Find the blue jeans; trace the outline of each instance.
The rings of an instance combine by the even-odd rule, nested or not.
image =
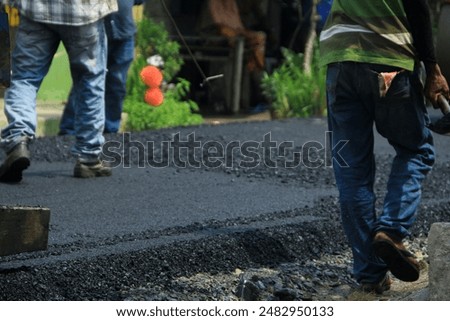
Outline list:
[[[121,40],[109,40],[107,44],[107,69],[105,89],[105,122],[104,133],[113,133],[118,132],[120,126],[123,103],[126,93],[126,84],[128,71],[131,63],[134,57],[134,37]],[[76,102],[73,90],[72,90],[64,110],[60,124],[60,134],[74,134],[74,113]]]
[[[16,42],[12,57],[12,76],[11,87],[5,92],[5,113],[10,124],[1,131],[3,149],[7,151],[14,147],[20,141],[35,137],[36,123],[36,95],[44,77],[48,71],[54,55],[61,41],[64,45],[68,53],[73,86],[77,89],[74,126],[76,141],[72,149],[73,153],[83,160],[91,160],[99,156],[104,140],[103,134],[104,118],[104,103],[105,59],[98,59],[101,48],[100,42],[105,38],[103,20],[91,24],[80,26],[74,26],[43,24],[21,17],[21,22],[17,31]]]
[[[373,252],[371,245],[374,233],[378,231],[386,231],[402,238],[408,235],[408,231],[414,222],[421,195],[421,184],[427,173],[431,170],[435,158],[432,135],[426,126],[429,122],[417,72],[402,71],[394,79],[385,97],[380,96],[379,73],[393,71],[395,68],[385,66],[347,62],[329,65],[327,72],[327,89],[329,129],[332,133],[332,142],[333,146],[347,142],[341,150],[333,149],[338,155],[333,155],[333,166],[339,193],[342,220],[345,233],[352,249],[354,262],[354,276],[358,282],[374,283],[380,281],[387,272],[386,266]],[[378,132],[386,138],[395,151],[382,210],[376,215],[374,185],[376,165],[374,155],[374,136],[373,129],[374,123]]]

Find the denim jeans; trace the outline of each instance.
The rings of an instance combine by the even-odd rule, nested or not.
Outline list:
[[[36,95],[44,77],[48,71],[54,55],[60,43],[63,43],[68,53],[73,86],[77,89],[74,125],[76,140],[71,152],[83,160],[90,160],[98,157],[104,142],[103,132],[104,120],[104,103],[105,59],[99,59],[101,47],[100,42],[105,38],[103,20],[91,24],[80,26],[74,26],[43,24],[21,17],[21,22],[17,31],[16,42],[12,58],[12,79],[10,88],[5,92],[5,111],[9,124],[1,133],[3,147],[7,152],[22,140],[35,137],[36,125]]]
[[[107,69],[105,89],[105,120],[104,133],[110,133],[119,132],[124,99],[126,94],[126,84],[128,71],[131,63],[134,57],[134,37],[131,37],[123,40],[109,40],[107,44],[107,49],[103,48],[107,52]],[[64,110],[60,125],[60,134],[74,134],[74,113],[76,102],[73,90],[72,90]]]
[[[392,67],[360,63],[345,62],[329,65],[327,72],[327,89],[329,129],[332,133],[332,143],[334,147],[340,142],[343,147],[334,158],[333,166],[340,199],[341,214],[344,230],[353,252],[354,266],[354,276],[358,282],[374,283],[380,281],[387,272],[386,266],[373,252],[371,245],[374,233],[383,230],[403,238],[408,235],[408,231],[414,222],[421,195],[421,183],[434,164],[434,151],[432,135],[426,126],[429,121],[417,71],[402,71],[397,74],[385,96],[380,95],[380,72],[397,71]],[[395,151],[384,200],[383,208],[377,214],[375,207],[376,196],[374,192],[374,185],[376,165],[374,154],[374,125],[379,133],[386,138]],[[337,163],[337,159],[344,160]]]

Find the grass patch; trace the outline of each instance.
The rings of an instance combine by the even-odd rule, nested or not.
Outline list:
[[[38,124],[37,129],[36,136],[40,137],[43,136],[55,136],[57,135],[59,131],[59,127],[60,119],[58,118],[49,118],[42,120],[38,120]]]
[[[49,118],[45,119],[38,119],[38,122],[36,132],[36,137],[51,136],[56,136],[58,133],[59,129],[59,125],[60,119],[58,118]],[[3,120],[0,120],[0,128],[3,128],[7,126],[7,122]]]
[[[38,93],[37,99],[42,101],[49,102],[57,102],[66,101],[71,87],[72,86],[72,82],[69,65],[69,61],[68,56],[63,45],[61,44],[58,49],[54,57],[49,71],[43,81],[40,89]]]

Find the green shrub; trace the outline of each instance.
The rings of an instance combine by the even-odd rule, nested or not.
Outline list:
[[[166,81],[170,82],[179,71],[183,63],[182,59],[179,52],[180,47],[179,43],[170,39],[168,31],[165,28],[163,23],[157,23],[150,18],[145,18],[138,23],[138,31],[136,35],[136,48],[139,56],[145,58],[155,55],[160,55],[164,61],[164,76]]]
[[[283,48],[283,63],[270,74],[266,73],[263,77],[262,82],[263,91],[265,95],[269,100],[276,118],[320,116],[324,115],[326,111],[325,76],[325,70],[318,67],[318,53],[316,48],[314,56],[310,75],[303,70],[303,54],[294,52]]]
[[[126,122],[125,129],[131,131],[140,131],[150,129],[155,129],[169,127],[195,125],[203,123],[202,117],[197,113],[199,110],[198,106],[195,102],[185,99],[191,85],[187,80],[179,78],[175,79],[175,85],[164,86],[164,101],[162,105],[158,107],[152,107],[144,102],[144,96],[147,88],[140,78],[140,72],[143,67],[147,65],[146,59],[150,56],[155,55],[160,55],[164,61],[164,67],[162,71],[165,83],[169,83],[173,81],[175,76],[179,71],[183,63],[179,51],[179,44],[175,41],[170,40],[169,35],[163,24],[155,22],[149,18],[144,18],[138,25],[138,32],[136,36],[136,57],[131,66],[127,82],[127,96],[124,103],[124,111],[128,114]]]
[[[193,101],[187,100],[183,101],[182,99],[186,94],[189,89],[189,82],[183,79],[178,79],[177,84],[172,88],[164,93],[164,101],[162,105],[158,107],[151,107],[143,101],[142,94],[140,100],[126,99],[124,107],[128,114],[126,130],[131,130],[140,131],[148,129],[155,129],[180,126],[197,125],[203,123],[203,118],[198,114],[192,113],[198,111],[198,106]]]

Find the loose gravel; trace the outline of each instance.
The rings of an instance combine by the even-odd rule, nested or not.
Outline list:
[[[179,234],[202,231],[205,236],[199,239],[187,240],[120,255],[95,257],[82,260],[66,261],[49,265],[0,270],[0,300],[7,300],[256,300],[399,300],[418,299],[414,295],[427,288],[427,234],[432,223],[442,221],[450,221],[450,202],[448,198],[450,182],[450,162],[439,162],[425,182],[422,203],[408,245],[421,262],[423,268],[421,281],[407,286],[396,280],[392,290],[383,296],[365,296],[354,291],[357,286],[351,276],[351,255],[341,227],[337,197],[332,195],[317,200],[313,206],[291,211],[261,214],[252,219],[239,218],[204,222],[197,225],[168,231],[164,233]],[[239,167],[240,155],[235,155],[230,161],[234,166],[224,166],[213,169],[204,167],[180,169],[194,171],[221,171],[231,176],[242,177],[252,181],[269,180],[276,186],[303,186],[311,188],[335,187],[331,168],[308,169],[304,167],[294,169],[274,168],[262,165],[252,168]],[[57,161],[73,161],[69,149],[73,141],[71,137],[47,137],[36,140],[32,147],[33,160],[52,162]],[[392,155],[386,153],[376,156],[378,169],[375,188],[379,205],[381,204]],[[133,140],[159,143],[173,138],[173,130],[133,133]],[[212,139],[226,144],[235,138],[229,132],[221,134],[221,126],[206,128],[197,139]],[[143,160],[132,154],[129,161],[136,166]],[[261,224],[261,222],[277,222],[284,219],[286,224]],[[163,158],[170,156],[157,149],[156,155]],[[108,135],[107,140],[121,139],[120,136]],[[229,233],[215,233],[215,231],[228,229]],[[324,158],[319,150],[315,157]],[[15,258],[1,258],[6,262]],[[192,156],[200,156],[194,150]],[[300,150],[300,145],[296,145],[296,151]],[[187,133],[195,129],[186,129]]]

